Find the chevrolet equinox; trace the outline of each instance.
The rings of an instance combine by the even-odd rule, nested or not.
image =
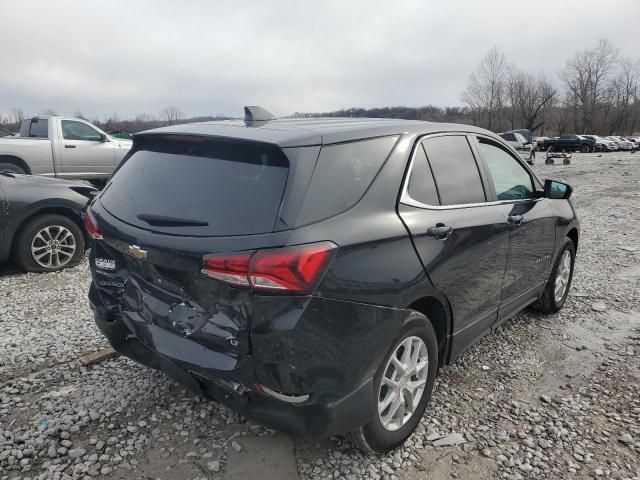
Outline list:
[[[505,320],[530,305],[547,315],[559,311],[568,296],[580,230],[567,184],[549,180],[541,183],[513,149],[495,134],[473,126],[387,119],[344,118],[274,119],[263,109],[247,106],[245,120],[174,125],[137,134],[132,148],[85,214],[85,226],[92,239],[90,300],[97,324],[115,350],[259,422],[291,434],[319,437],[345,433],[363,451],[385,452],[403,443],[417,426],[430,399],[437,371]]]

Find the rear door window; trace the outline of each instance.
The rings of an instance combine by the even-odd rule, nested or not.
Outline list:
[[[243,235],[271,232],[280,207],[289,169],[288,159],[276,145],[250,142],[213,141],[199,137],[184,137],[180,139],[154,138],[139,142],[134,153],[123,163],[101,195],[100,202],[111,214],[128,223],[146,229],[180,235],[209,236]]]
[[[478,167],[465,135],[446,135],[427,138],[423,143],[434,177],[440,199],[441,205],[456,205],[485,202],[486,198]]]
[[[364,194],[393,148],[398,137],[390,136],[352,142],[323,146],[296,222],[298,226],[304,225],[334,216],[347,210],[355,205]]]

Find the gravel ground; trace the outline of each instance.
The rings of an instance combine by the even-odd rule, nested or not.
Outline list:
[[[640,196],[640,154],[577,154],[570,166],[534,166],[540,177],[566,180],[575,187],[574,198],[582,228],[572,292],[563,311],[548,317],[526,310],[474,346],[438,377],[431,405],[417,431],[403,448],[383,457],[364,456],[339,437],[317,442],[293,439],[299,478],[327,479],[544,478],[552,479],[583,478],[640,479]],[[242,418],[220,405],[195,397],[162,375],[121,357],[84,368],[77,358],[107,345],[93,324],[86,297],[90,277],[86,263],[58,274],[26,275],[5,270],[0,280],[0,479],[75,479],[79,478],[218,479],[224,475],[228,453],[240,450],[243,436],[264,436],[276,433]]]

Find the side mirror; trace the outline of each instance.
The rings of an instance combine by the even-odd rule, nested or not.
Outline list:
[[[572,187],[565,183],[553,180],[545,180],[544,189],[544,194],[546,198],[553,199],[567,199],[571,197],[572,191]]]
[[[109,141],[108,136],[104,134],[100,134],[100,142],[105,142]]]

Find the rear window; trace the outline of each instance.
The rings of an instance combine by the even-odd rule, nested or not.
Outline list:
[[[323,146],[321,150],[313,175],[296,221],[297,226],[304,225],[328,218],[343,212],[354,206],[364,194],[390,153],[398,137],[390,136],[352,142]]]
[[[289,169],[288,160],[279,148],[273,145],[251,142],[214,141],[200,137],[188,137],[184,139],[155,139],[139,142],[134,153],[123,163],[101,195],[99,200],[106,210],[123,221],[145,229],[181,235],[208,236],[243,235],[272,232],[280,205]]]
[[[428,138],[423,143],[435,180],[440,199],[442,205],[453,205],[486,202],[485,194],[478,168],[466,137],[462,135],[443,136]]]
[[[505,133],[500,135],[504,140],[509,141],[516,141],[516,137],[514,133]]]
[[[39,119],[35,118],[28,120],[24,120],[21,126],[20,135],[21,137],[42,138],[48,138],[48,119]]]

